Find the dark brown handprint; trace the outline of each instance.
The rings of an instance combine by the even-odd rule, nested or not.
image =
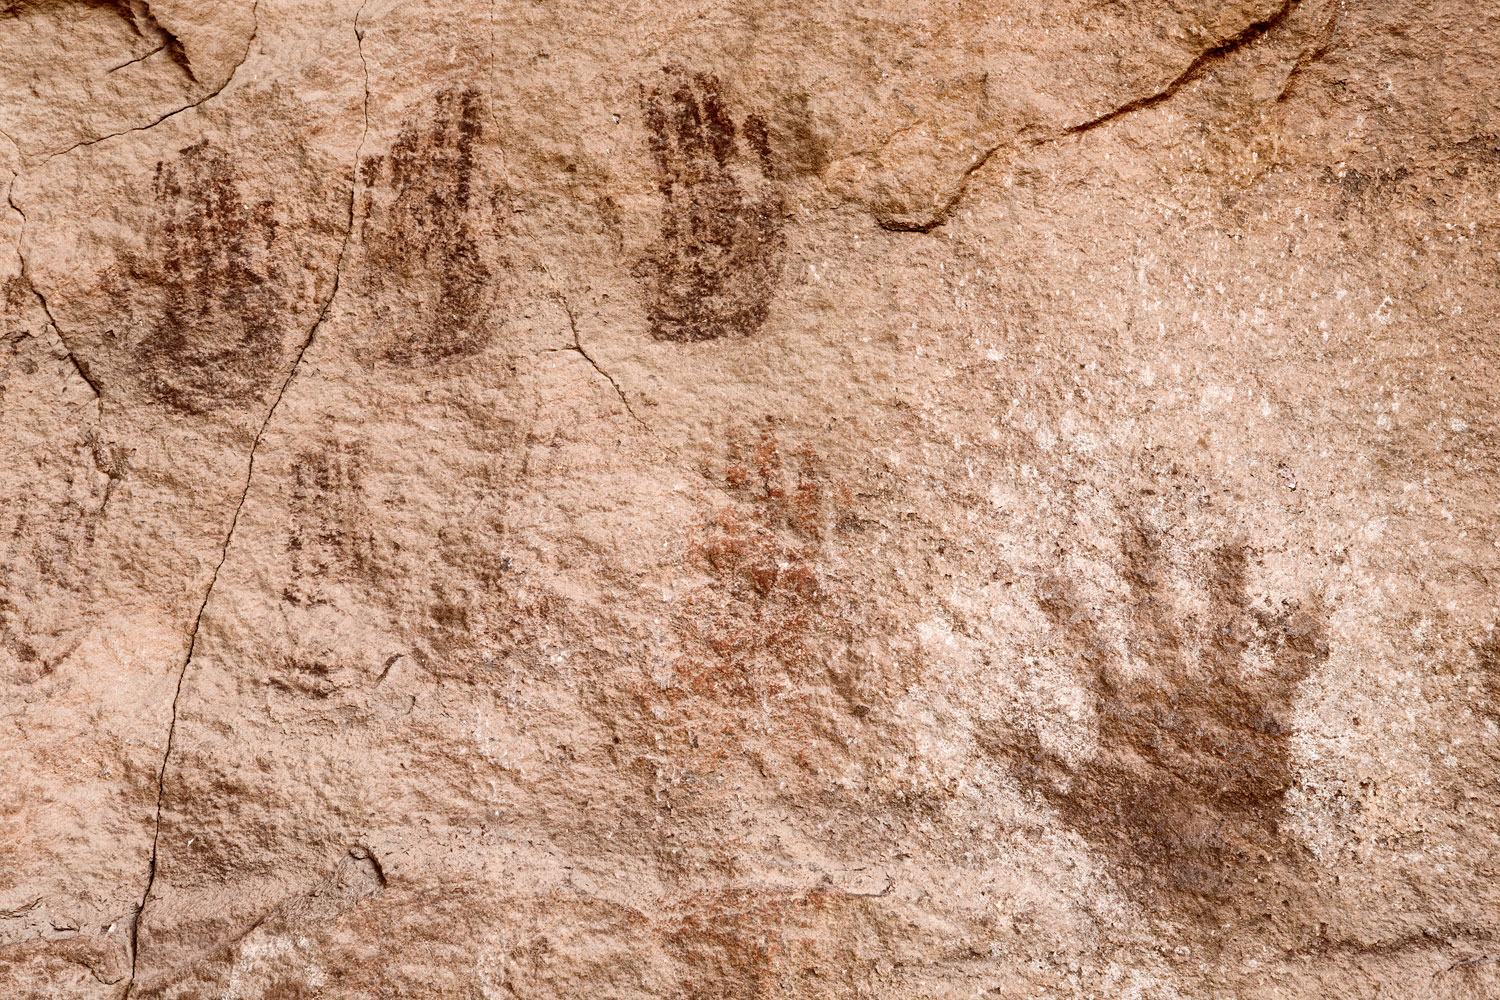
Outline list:
[[[361,166],[365,187],[361,233],[365,255],[363,296],[374,310],[371,337],[363,352],[364,360],[421,368],[478,354],[487,346],[498,326],[499,297],[493,268],[505,266],[488,245],[496,234],[501,190],[483,172],[478,158],[485,131],[482,94],[473,89],[449,89],[437,95],[430,116],[407,125],[387,154],[369,158]]]
[[[1092,760],[1073,764],[1044,748],[1034,735],[1023,736],[1021,770],[1072,827],[1131,874],[1129,881],[1149,897],[1168,895],[1187,908],[1218,905],[1267,871],[1294,858],[1294,846],[1279,828],[1282,799],[1293,783],[1288,715],[1299,685],[1328,654],[1325,618],[1316,602],[1275,607],[1251,601],[1246,580],[1250,552],[1243,544],[1222,545],[1201,557],[1204,612],[1197,615],[1169,591],[1158,533],[1136,524],[1122,541],[1122,574],[1130,589],[1126,612],[1131,663],[1105,640],[1093,616],[1064,579],[1048,579],[1039,590],[1039,605],[1060,633],[1096,698],[1098,753]]]
[[[285,253],[278,240],[278,225],[270,200],[246,202],[237,183],[235,165],[228,155],[205,141],[183,149],[174,161],[158,163],[153,186],[154,199],[162,207],[162,222],[149,238],[150,252],[129,262],[130,286],[161,290],[161,298],[144,309],[133,348],[134,374],[149,395],[180,413],[200,414],[223,407],[240,407],[252,403],[277,377],[287,326]]]
[[[765,121],[757,115],[747,115],[738,129],[723,105],[716,77],[668,66],[663,82],[643,93],[644,110],[664,205],[659,238],[638,266],[637,275],[645,288],[650,333],[659,340],[690,342],[752,335],[764,324],[780,275],[784,249],[782,200]]]

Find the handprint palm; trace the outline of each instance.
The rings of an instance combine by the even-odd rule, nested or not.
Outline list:
[[[1169,590],[1159,534],[1137,523],[1122,542],[1130,657],[1114,648],[1068,582],[1052,577],[1040,588],[1038,604],[1080,662],[1083,679],[1096,695],[1098,754],[1082,764],[1046,748],[1035,734],[1022,735],[1023,771],[1070,826],[1133,873],[1148,894],[1171,893],[1181,900],[1223,900],[1268,862],[1290,858],[1290,846],[1278,825],[1282,801],[1293,780],[1288,715],[1298,686],[1327,655],[1326,625],[1316,603],[1256,606],[1247,594],[1248,549],[1242,545],[1221,545],[1205,555],[1202,584],[1207,612],[1195,618]]]

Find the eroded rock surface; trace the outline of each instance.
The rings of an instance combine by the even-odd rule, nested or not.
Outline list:
[[[534,4],[19,0],[0,9],[0,996],[33,998],[455,998],[1488,997],[1500,995],[1500,426],[1496,276],[1500,261],[1500,10],[1461,0],[1235,0],[1231,2]]]

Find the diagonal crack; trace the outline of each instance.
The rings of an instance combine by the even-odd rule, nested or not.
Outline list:
[[[597,361],[583,346],[575,315],[565,294],[561,291],[557,281],[544,261],[538,261],[552,287],[551,292],[562,308],[568,320],[573,339],[573,343],[564,347],[549,349],[543,352],[566,351],[575,352],[585,359],[614,389],[628,415],[645,430],[651,432],[651,427],[636,414],[621,386]]]
[[[644,429],[650,430],[649,426],[636,414],[621,386],[597,361],[582,345],[580,335],[574,314],[566,297],[560,292],[554,292],[568,319],[573,338],[573,344],[557,350],[573,351],[585,359],[614,389],[624,408],[631,418]]]
[[[1040,146],[1067,136],[1081,134],[1168,100],[1212,65],[1255,43],[1279,26],[1294,10],[1301,0],[1283,0],[1281,6],[1268,17],[1247,26],[1237,33],[1203,51],[1182,71],[1160,90],[1127,102],[1084,122],[1063,128],[1060,132],[1026,141],[1026,146]],[[929,233],[947,222],[967,193],[972,176],[986,165],[1008,143],[999,142],[978,153],[956,182],[951,194],[932,215],[920,221],[902,222],[876,217],[877,226],[888,231]],[[1331,38],[1332,21],[1327,32]],[[1313,54],[1313,59],[1321,55],[1320,51]]]
[[[1314,46],[1297,60],[1288,74],[1277,97],[1277,103],[1286,101],[1297,82],[1309,66],[1328,55],[1332,48],[1338,24],[1344,5],[1344,0],[1333,0],[1329,16]]]
[[[344,262],[353,233],[360,158],[368,134],[369,112],[369,74],[363,51],[363,34],[358,22],[369,0],[364,0],[354,17],[354,32],[364,75],[363,116],[365,125],[352,162],[345,234],[336,259],[333,284],[308,331],[289,370],[265,415],[250,448],[244,485],[224,536],[218,559],[195,617],[186,655],[177,676],[165,749],[158,771],[157,791],[152,840],[146,883],[131,921],[130,936],[130,972],[123,998],[129,1000],[136,980],[139,948],[139,931],[156,877],[166,772],[174,746],[180,699],[185,679],[193,658],[204,614],[227,556],[232,539],[253,481],[257,452],[267,430],[318,331],[328,314],[340,288]]]
[[[203,97],[162,115],[144,125],[136,126],[78,142],[63,148],[47,153],[43,158],[43,163],[83,147],[91,146],[122,135],[148,130],[171,118],[200,106],[215,98],[231,84],[248,58],[257,38],[259,29],[258,10],[260,0],[255,0],[252,10],[253,27],[240,58],[221,84]],[[184,69],[192,77],[191,69]]]
[[[1134,99],[1092,119],[1066,128],[1063,134],[1079,134],[1109,123],[1119,118],[1156,105],[1168,100],[1211,65],[1256,42],[1272,31],[1293,12],[1300,0],[1283,0],[1281,6],[1268,17],[1247,26],[1239,32],[1203,51],[1177,76],[1161,89],[1151,94]]]
[[[155,48],[150,50],[142,55],[133,58],[110,68],[107,73],[111,74],[127,67],[141,62],[160,52],[165,51],[167,45],[163,44]]]
[[[66,353],[76,372],[93,393],[98,409],[99,419],[103,417],[103,398],[98,385],[94,380],[87,365],[80,361],[69,343],[66,335],[52,313],[47,299],[31,276],[29,265],[23,249],[27,216],[14,198],[14,176],[7,194],[7,201],[11,209],[19,215],[22,221],[21,232],[16,244],[16,252],[20,267],[20,276],[32,293]]]
[[[139,27],[142,21],[156,36],[160,44],[150,55],[158,51],[166,50],[174,64],[194,83],[200,83],[193,70],[188,55],[180,39],[161,24],[150,9],[149,3],[144,0],[139,0],[129,5],[129,19],[137,35],[144,36]],[[251,41],[255,37],[252,32]]]
[[[929,219],[921,222],[905,223],[876,218],[877,224],[883,229],[894,232],[908,232],[929,233],[947,221],[967,193],[969,183],[972,176],[986,165],[989,161],[1002,147],[1005,143],[998,143],[980,152],[962,173],[950,196]]]

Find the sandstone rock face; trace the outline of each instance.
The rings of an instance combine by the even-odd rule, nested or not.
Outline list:
[[[861,0],[697,0],[656,4],[437,0],[9,0],[0,18],[0,996],[23,998],[1155,998],[1500,997],[1500,293],[1500,7],[1464,0]]]

